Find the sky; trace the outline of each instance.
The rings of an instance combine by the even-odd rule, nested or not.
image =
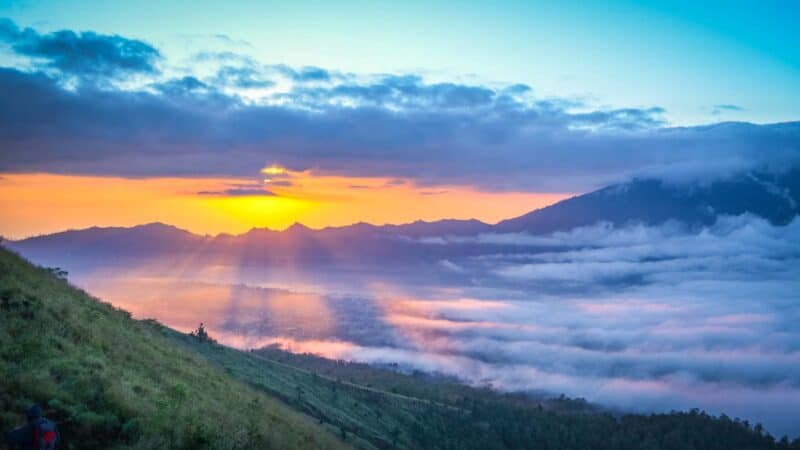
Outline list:
[[[523,214],[532,209],[546,206],[564,198],[564,194],[516,192],[493,193],[462,186],[439,186],[433,189],[379,178],[359,178],[355,181],[347,177],[299,175],[293,186],[272,188],[269,194],[260,186],[240,188],[247,180],[196,178],[134,178],[40,174],[7,174],[0,182],[0,210],[6,212],[1,224],[6,238],[21,238],[69,229],[81,229],[96,226],[131,226],[156,222],[168,223],[197,234],[215,235],[222,232],[240,234],[255,228],[284,229],[297,222],[313,228],[348,225],[359,221],[376,224],[407,223],[419,220],[433,221],[444,217],[469,219],[475,211],[475,203],[482,205],[480,218],[492,222]]]
[[[28,199],[0,222],[0,234],[14,238],[95,224],[116,226],[162,220],[201,233],[241,232],[258,225],[282,229],[296,221],[318,227],[358,222],[397,223],[418,219],[471,218],[494,222],[637,175],[699,178],[797,162],[800,138],[796,104],[800,104],[800,37],[795,26],[800,10],[793,2],[359,2],[227,2],[223,9],[215,2],[22,1],[0,4],[0,83],[5,94],[0,101],[0,202],[13,205],[15,197]],[[261,170],[272,166],[284,171],[280,180],[267,180]],[[113,203],[125,198],[125,211],[112,215]]]
[[[357,73],[425,72],[437,76],[464,76],[483,80],[530,84],[544,96],[588,98],[601,104],[621,107],[658,105],[667,109],[671,123],[698,124],[716,120],[715,112],[727,119],[772,122],[796,119],[796,106],[800,100],[800,37],[795,25],[800,16],[800,10],[794,1],[677,1],[461,2],[367,2],[363,1],[319,2],[231,1],[222,9],[217,2],[128,2],[59,0],[11,2],[2,12],[20,24],[48,31],[67,28],[128,36],[148,40],[174,59],[188,58],[208,37],[226,35],[244,51],[265,61],[295,66],[310,65]],[[719,105],[734,105],[747,111],[714,108]]]

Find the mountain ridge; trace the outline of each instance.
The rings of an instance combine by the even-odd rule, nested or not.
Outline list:
[[[720,214],[737,215],[748,212],[768,220],[775,225],[786,224],[800,213],[800,168],[793,168],[781,174],[763,174],[750,172],[734,178],[717,180],[707,184],[681,185],[651,178],[642,178],[608,186],[588,193],[574,196],[528,213],[491,224],[474,219],[443,219],[435,221],[418,220],[406,223],[377,225],[359,221],[350,225],[312,228],[297,222],[285,229],[254,228],[239,234],[221,233],[214,235],[200,235],[166,223],[154,222],[130,227],[110,226],[69,230],[8,241],[13,247],[28,243],[73,237],[80,234],[113,237],[117,234],[147,234],[156,239],[230,240],[251,238],[255,236],[304,236],[345,235],[354,232],[401,236],[414,238],[449,235],[460,236],[487,233],[515,233],[544,234],[556,231],[563,231],[604,221],[617,226],[638,222],[647,225],[656,225],[669,220],[683,221],[693,225],[709,225]]]

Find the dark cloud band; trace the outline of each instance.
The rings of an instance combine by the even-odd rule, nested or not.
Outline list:
[[[765,125],[730,123],[690,127],[666,127],[662,108],[594,109],[562,99],[540,99],[525,85],[494,87],[453,83],[427,83],[418,75],[381,75],[361,78],[313,67],[295,69],[280,65],[260,65],[248,57],[207,55],[201,61],[221,64],[211,77],[188,75],[171,79],[157,74],[158,51],[144,42],[87,32],[79,34],[69,31],[41,34],[6,21],[0,23],[0,37],[15,53],[38,61],[29,72],[9,67],[0,69],[0,112],[0,171],[37,171],[134,176],[183,175],[255,176],[265,162],[278,162],[296,171],[310,169],[348,175],[411,178],[423,184],[465,184],[500,190],[582,191],[637,172],[651,175],[707,177],[755,167],[792,165],[800,161],[800,122]],[[151,82],[123,90],[107,80],[135,74],[151,74]],[[244,97],[243,90],[268,91],[256,100]],[[289,89],[273,90],[279,80],[290,80]],[[65,86],[65,77],[80,77],[81,83]]]

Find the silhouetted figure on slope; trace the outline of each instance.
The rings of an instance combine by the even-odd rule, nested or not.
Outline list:
[[[54,450],[59,442],[60,437],[55,423],[43,417],[41,408],[37,405],[32,405],[26,412],[28,423],[13,430],[7,433],[6,438],[6,443],[13,449],[34,450]]]
[[[210,335],[209,335],[205,329],[204,324],[201,322],[197,330],[190,332],[190,335],[195,337],[201,342],[217,343]]]

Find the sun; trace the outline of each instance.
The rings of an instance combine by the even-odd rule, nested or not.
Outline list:
[[[261,173],[265,175],[269,175],[273,176],[278,175],[282,175],[286,173],[287,169],[278,165],[272,165],[268,166],[261,169]]]

